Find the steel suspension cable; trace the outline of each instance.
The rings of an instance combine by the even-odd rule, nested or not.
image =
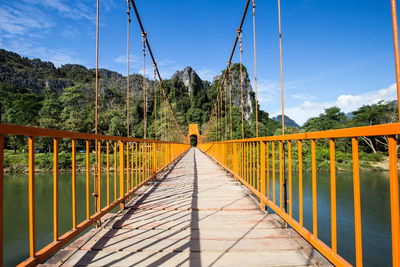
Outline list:
[[[242,44],[242,34],[241,29],[238,29],[237,32],[239,40],[239,44],[240,60],[240,76],[241,94],[241,100],[242,124],[242,137],[244,140],[244,114],[243,97],[243,92],[242,67],[242,51],[243,53]]]
[[[230,71],[231,67],[230,63],[228,61],[228,73],[229,85],[229,89],[230,105],[230,109],[229,107],[230,111],[230,138],[232,141],[232,83]]]
[[[95,85],[95,133],[97,136],[98,132],[98,65],[99,43],[99,0],[97,0],[96,27],[96,64]],[[93,186],[94,184],[94,190],[93,195],[95,199],[94,200],[94,208],[97,213],[99,207],[97,206],[98,192],[98,170],[99,166],[97,165],[98,159],[98,143],[96,139],[95,141],[95,154],[94,175],[94,181]]]
[[[161,131],[160,136],[160,140],[163,140],[163,124],[162,126],[163,120],[163,112],[162,108],[163,108],[162,96],[161,91],[161,86],[159,90],[160,96],[159,94],[160,106],[160,127]]]
[[[144,128],[144,133],[143,138],[146,139],[146,135],[147,117],[146,119],[147,113],[147,107],[146,90],[145,71],[145,67],[146,45],[145,45],[147,33],[145,32],[142,33],[143,51],[143,106],[144,118],[143,122]]]
[[[247,0],[244,10],[239,27],[240,31],[241,31],[243,25],[247,12],[250,2],[250,0]],[[238,38],[239,40],[237,33],[236,35],[233,47],[231,52],[230,57],[228,61],[228,66],[230,66],[232,61],[233,56],[237,46]],[[205,136],[208,132],[208,130],[211,125],[211,122],[213,117],[213,113],[212,113],[205,129],[204,134]],[[226,71],[224,76],[223,83],[227,74]],[[216,102],[214,105],[214,108],[216,108]],[[221,91],[221,88],[220,89]]]
[[[228,132],[227,129],[227,115],[226,117],[227,109],[227,104],[226,106],[227,100],[227,82],[225,82],[225,90],[224,94],[225,94],[224,100],[225,98],[224,106],[224,110],[225,126],[225,140],[229,139],[227,137]]]
[[[127,137],[131,136],[130,135],[129,129],[130,123],[129,98],[129,68],[130,60],[129,56],[130,40],[130,25],[131,21],[130,16],[130,9],[131,9],[129,0],[127,0],[127,89],[126,87],[127,101]]]
[[[257,80],[256,55],[256,39],[255,20],[255,9],[256,5],[255,4],[255,0],[253,0],[252,3],[253,13],[252,11],[253,19],[253,30],[254,48],[254,63],[255,87],[255,97],[256,121],[256,137],[258,137],[258,107],[257,88]]]
[[[279,33],[280,51],[280,64],[281,82],[281,96],[282,114],[282,135],[286,134],[285,133],[284,124],[284,105],[283,86],[283,71],[282,52],[282,43],[281,24],[281,13],[280,0],[278,0],[278,4],[279,22]]]
[[[391,0],[391,8],[392,18],[393,36],[394,46],[395,66],[396,81],[397,89],[397,101],[399,121],[400,122],[400,93],[400,64],[399,45],[398,28],[397,15],[396,0]]]
[[[279,32],[280,52],[280,63],[281,83],[281,95],[282,115],[282,135],[286,134],[285,133],[284,118],[284,107],[283,86],[283,72],[282,51],[282,43],[281,22],[281,11],[280,0],[278,0],[278,4],[279,22]],[[284,199],[284,210],[287,211],[287,180],[285,174],[285,145],[284,141],[282,146],[283,146],[282,150],[283,150],[282,154],[283,158],[282,163],[283,161],[283,170],[282,174],[283,186],[284,193],[283,191]]]
[[[172,108],[171,103],[167,95],[166,96],[167,103],[174,120],[174,122],[182,138],[184,139],[185,137],[182,130],[177,121],[175,113],[174,113]],[[142,34],[146,32],[145,31],[142,23],[134,0],[130,0],[132,4],[133,10],[134,8],[135,14],[142,32]],[[149,52],[151,58],[154,64],[156,64],[156,62],[149,43],[148,38],[146,38],[145,42]],[[160,83],[160,87],[161,87],[164,92],[165,90],[165,89],[162,84],[163,80],[160,74],[158,67],[156,67],[157,76],[158,76]]]
[[[156,66],[157,65],[153,64],[154,72],[154,104],[155,112],[154,110],[155,121],[154,125],[155,129],[154,132],[155,130],[155,138],[157,141],[157,100],[156,83]]]
[[[219,141],[219,95],[218,93],[217,100],[217,141]]]

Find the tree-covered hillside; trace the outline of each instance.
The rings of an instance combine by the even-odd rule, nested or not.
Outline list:
[[[39,59],[30,60],[15,53],[0,49],[0,107],[1,123],[7,123],[90,133],[94,132],[95,70],[79,65],[68,64],[57,68],[50,62],[43,62]],[[213,82],[202,81],[192,68],[188,67],[182,71],[178,71],[168,80],[164,80],[163,84],[180,126],[186,135],[188,123],[198,123],[201,130],[205,128],[211,114],[224,72],[214,78]],[[99,69],[99,134],[126,136],[126,78],[118,73],[104,69]],[[143,96],[143,75],[133,74],[129,76],[130,86],[130,119],[131,137],[143,137],[143,119],[144,115]],[[245,127],[245,137],[255,137],[255,99],[246,68],[243,65],[243,88]],[[231,70],[232,96],[233,138],[241,138],[240,81],[239,64],[234,64]],[[155,103],[154,93],[157,95],[157,115],[160,116],[160,110],[166,111],[166,104],[160,106],[160,88],[156,80],[156,92],[154,92],[154,81],[146,78],[147,110],[147,137],[152,139],[156,137],[154,121]],[[279,124],[269,118],[268,113],[259,110],[259,135],[273,135]],[[7,144],[16,149],[23,143],[16,140],[8,140]],[[161,127],[165,126],[158,119],[157,124],[157,137],[161,135]],[[45,150],[48,144],[38,143],[39,148]]]

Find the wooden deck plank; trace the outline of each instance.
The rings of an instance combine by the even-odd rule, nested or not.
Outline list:
[[[113,215],[98,229],[93,229],[57,253],[44,264],[50,266],[102,266],[106,265],[129,266],[173,266],[177,265],[188,266],[300,266],[331,265],[295,232],[283,228],[278,216],[259,210],[259,205],[249,196],[247,191],[240,186],[206,155],[196,149],[191,149],[180,161],[153,185],[142,189],[134,200],[126,206],[125,210]]]

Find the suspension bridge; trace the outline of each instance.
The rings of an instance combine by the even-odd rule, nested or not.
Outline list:
[[[363,249],[358,138],[365,136],[387,136],[388,142],[391,217],[379,219],[391,221],[392,266],[400,266],[400,236],[397,143],[396,136],[400,134],[400,123],[285,135],[284,123],[281,17],[280,4],[278,0],[281,84],[282,100],[282,135],[258,137],[258,118],[256,109],[255,138],[244,138],[243,91],[241,92],[242,128],[242,139],[232,140],[231,87],[230,74],[232,59],[237,47],[242,61],[242,25],[252,6],[255,70],[256,60],[255,1],[247,0],[235,38],[233,48],[207,125],[201,132],[197,124],[189,125],[187,134],[181,129],[168,96],[147,36],[134,0],[127,0],[127,136],[106,136],[98,133],[98,79],[99,1],[97,1],[95,132],[91,134],[0,124],[0,265],[3,266],[4,206],[4,161],[5,137],[14,135],[27,137],[29,170],[28,174],[29,188],[28,193],[29,257],[18,266],[52,265],[120,265],[157,265],[290,266],[350,266],[349,260],[338,252],[337,225],[337,204],[335,155],[336,139],[351,139],[353,175],[355,265],[363,266]],[[159,120],[162,134],[154,139],[147,139],[146,112],[144,112],[143,138],[131,138],[129,100],[129,41],[132,7],[141,30],[143,50],[143,79],[145,79],[145,58],[148,51],[153,62],[155,83],[153,88],[147,88],[143,81],[143,104],[146,111],[147,100],[146,90],[154,90],[155,126]],[[35,141],[39,138],[53,139],[53,212],[46,217],[53,225],[51,241],[44,247],[37,247],[35,193]],[[330,177],[330,243],[319,239],[317,191],[318,184],[316,147],[321,139],[329,141]],[[59,192],[65,188],[59,188],[59,164],[60,140],[67,141],[71,148],[72,186],[71,207],[72,215],[71,228],[62,234],[59,225]],[[312,195],[312,228],[305,227],[304,219],[303,146],[307,142],[311,143]],[[77,214],[77,145],[85,147],[84,220],[79,220]],[[396,0],[391,0],[392,8],[396,74],[398,93],[400,88],[400,65],[396,5]],[[198,148],[189,146],[191,137],[197,137]],[[257,76],[255,71],[255,98],[257,104]],[[298,176],[298,184],[292,182],[295,171]],[[90,162],[90,154],[95,154],[95,163]],[[298,206],[298,214],[294,214],[294,205]],[[299,197],[292,195],[295,187]],[[106,157],[105,165],[101,157]]]

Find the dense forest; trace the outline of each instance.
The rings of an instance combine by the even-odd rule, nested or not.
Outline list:
[[[94,133],[95,70],[79,65],[68,64],[57,68],[50,62],[43,62],[39,59],[29,59],[12,52],[0,49],[0,122],[5,123],[88,133]],[[222,81],[223,71],[210,82],[202,80],[192,68],[188,67],[181,71],[177,71],[170,79],[162,81],[180,127],[186,135],[188,123],[198,123],[202,132],[206,127]],[[285,115],[286,133],[291,133],[315,131],[381,124],[395,122],[397,117],[397,103],[393,101],[374,104],[364,106],[349,114],[345,114],[338,107],[330,107],[317,117],[311,118],[301,127]],[[126,77],[118,73],[104,69],[99,69],[99,134],[126,136]],[[143,137],[143,123],[144,111],[147,116],[147,138],[156,138],[160,139],[164,121],[157,120],[157,132],[155,132],[155,99],[157,102],[157,117],[160,118],[160,111],[167,115],[167,104],[160,100],[160,87],[157,81],[146,78],[147,110],[143,109],[143,75],[133,74],[129,76],[130,86],[130,137]],[[245,128],[245,137],[255,137],[255,99],[246,68],[243,65],[243,88]],[[232,64],[230,80],[232,87],[232,117],[233,139],[241,138],[240,77],[239,64]],[[361,137],[360,142],[360,157],[366,161],[381,161],[387,153],[387,137]],[[259,136],[281,135],[280,116],[271,119],[268,113],[258,108]],[[346,169],[351,159],[351,145],[349,139],[337,139],[338,168]],[[329,157],[328,140],[318,140],[317,145],[318,169],[327,169]],[[13,152],[26,150],[27,143],[23,137],[6,136],[6,148]],[[52,142],[45,138],[39,138],[36,143],[36,148],[42,152],[51,152]],[[177,141],[173,129],[168,140]],[[306,141],[303,147],[305,155],[310,151]],[[69,142],[61,143],[61,147],[68,150]],[[310,164],[305,156],[305,169]],[[296,151],[294,147],[294,159]]]
[[[95,69],[88,69],[84,66],[67,64],[57,68],[51,62],[43,62],[39,59],[30,60],[15,53],[0,49],[0,114],[2,123],[6,123],[89,133],[94,133]],[[188,123],[198,123],[202,131],[205,127],[208,121],[220,87],[223,70],[220,76],[216,76],[212,82],[202,81],[192,68],[188,67],[181,71],[177,71],[170,79],[162,81],[179,125],[186,135]],[[126,136],[126,77],[108,70],[99,69],[99,134],[119,136]],[[143,120],[144,116],[143,99],[143,75],[133,74],[129,76],[130,86],[130,137],[143,137]],[[169,116],[166,103],[160,100],[160,87],[157,81],[145,78],[147,101],[147,138],[160,138],[162,125],[160,119],[157,123],[157,133],[155,133],[155,94],[157,98],[157,118],[162,111]],[[251,137],[255,136],[255,99],[246,68],[243,65],[243,88],[245,127],[245,137]],[[231,70],[232,98],[233,138],[241,138],[240,87],[239,64],[234,64]],[[260,135],[273,135],[280,124],[269,118],[268,112],[258,111]],[[15,150],[23,148],[26,144],[18,138],[7,138],[6,143],[8,147]],[[49,143],[38,140],[37,145],[38,149],[45,151],[51,148]],[[169,140],[175,140],[172,134]]]

